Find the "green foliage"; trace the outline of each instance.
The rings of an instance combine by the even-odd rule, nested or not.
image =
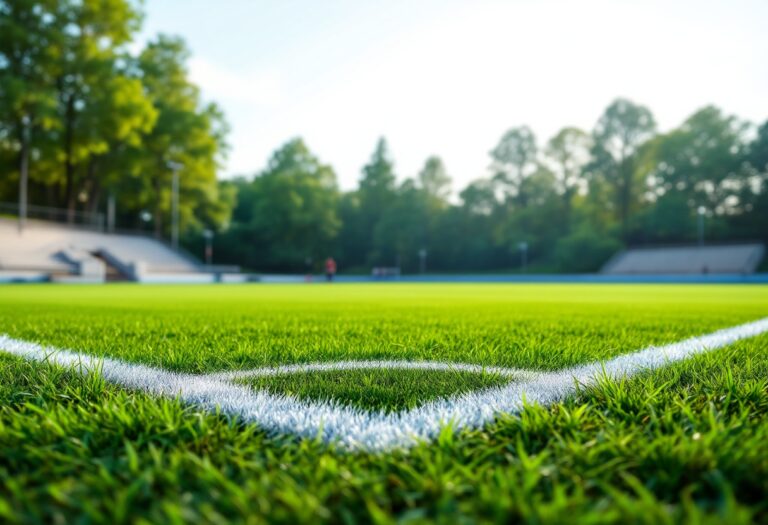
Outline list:
[[[306,271],[320,270],[319,265],[329,255],[340,226],[338,214],[339,198],[335,174],[330,166],[322,164],[309,150],[301,139],[293,139],[273,154],[266,169],[251,182],[240,179],[224,186],[237,190],[239,199],[234,216],[236,224],[224,234],[221,258],[229,257],[250,267],[279,270]]]
[[[206,226],[219,227],[226,225],[232,209],[227,201],[220,198],[216,177],[219,161],[226,150],[225,138],[227,129],[222,112],[215,104],[202,105],[198,90],[187,78],[186,63],[189,53],[182,39],[162,35],[149,42],[138,58],[136,65],[158,116],[157,121],[143,142],[136,174],[140,179],[141,190],[131,192],[139,209],[154,210],[154,227],[158,234],[164,232],[170,224],[164,219],[170,216],[172,163],[179,164],[180,198],[180,220],[182,229],[201,229]]]
[[[385,207],[394,191],[396,178],[393,165],[386,140],[382,137],[378,142],[369,162],[362,170],[363,176],[360,181],[360,191],[363,196],[364,202],[367,208],[374,208],[374,211],[380,211]]]
[[[360,262],[394,265],[395,261],[391,258],[386,259],[386,255],[375,249],[372,234],[396,200],[396,178],[392,161],[386,140],[382,137],[378,142],[369,162],[363,168],[356,200],[357,208],[348,210],[352,213],[347,219],[354,223],[351,230],[356,248],[362,255]],[[397,247],[388,246],[388,250],[390,257]]]
[[[170,522],[319,523],[331,522],[718,523],[763,523],[768,517],[768,383],[768,337],[762,336],[628,380],[603,382],[549,408],[530,406],[523,413],[504,416],[481,430],[445,434],[408,452],[345,454],[317,442],[264,433],[261,429],[165,399],[120,389],[100,379],[0,354],[0,519],[6,523],[56,522],[166,523]],[[645,286],[331,286],[288,287],[222,286],[6,287],[0,295],[0,332],[85,351],[179,370],[206,371],[270,364],[351,358],[437,358],[512,366],[560,368],[679,339],[766,315],[765,287]]]
[[[439,206],[445,203],[450,196],[450,191],[451,179],[447,173],[445,165],[440,157],[434,156],[430,156],[426,161],[424,166],[418,176],[418,184],[434,201]]]
[[[418,188],[412,180],[406,180],[396,193],[396,200],[384,213],[376,225],[374,232],[373,245],[373,261],[383,265],[404,267],[407,271],[417,271],[418,265],[417,255],[420,249],[425,247],[430,234],[430,228],[432,196],[424,190]]]
[[[225,145],[226,126],[219,108],[201,103],[197,88],[189,82],[185,65],[189,53],[180,39],[162,36],[150,42],[137,58],[126,50],[139,31],[142,15],[139,4],[129,0],[36,1],[10,0],[0,4],[0,160],[17,181],[19,173],[29,170],[31,203],[68,208],[71,221],[76,211],[102,211],[109,195],[117,195],[120,227],[138,226],[141,210],[154,211],[154,229],[163,234],[170,208],[170,161],[181,162],[181,220],[183,229],[198,230],[205,226],[224,226],[229,220],[231,198],[218,196],[216,173]],[[18,191],[17,185],[0,186],[2,200],[12,200]]]
[[[555,259],[561,270],[567,272],[595,272],[613,255],[619,251],[621,245],[615,240],[591,229],[582,228],[558,240],[555,247]]]
[[[268,166],[252,180],[217,182],[216,176],[227,152],[227,125],[219,107],[203,100],[187,74],[188,49],[181,39],[163,34],[150,39],[139,53],[129,51],[142,25],[142,3],[132,0],[7,0],[0,2],[0,201],[17,201],[22,181],[28,179],[29,203],[67,209],[70,222],[77,211],[105,213],[110,196],[116,199],[118,228],[152,229],[158,238],[170,234],[172,169],[179,170],[181,237],[190,248],[199,246],[204,228],[216,230],[215,262],[237,264],[256,271],[315,272],[327,255],[338,259],[340,271],[370,272],[372,266],[399,266],[405,273],[420,270],[420,253],[427,250],[427,272],[515,271],[519,263],[518,246],[528,244],[530,264],[543,268],[561,267],[569,246],[582,241],[598,250],[578,267],[595,269],[607,246],[691,242],[697,234],[697,208],[705,207],[705,241],[768,240],[768,122],[757,128],[711,105],[698,110],[675,129],[659,135],[650,109],[621,97],[610,103],[589,132],[566,126],[541,143],[527,125],[510,128],[490,152],[488,176],[456,190],[460,202],[452,201],[449,171],[439,156],[429,156],[420,172],[395,175],[393,155],[382,137],[361,173],[358,189],[342,193],[328,181],[331,165],[279,168]],[[586,242],[586,229],[617,241],[597,244]],[[139,218],[150,214],[149,226]]]
[[[14,0],[0,3],[0,167],[5,173],[0,184],[2,195],[17,194],[22,181],[35,180],[40,177],[29,173],[30,160],[40,146],[41,137],[49,133],[57,126],[56,109],[55,69],[61,57],[58,43],[60,28],[51,18],[57,7],[56,1],[37,2],[26,0]]]
[[[536,162],[537,148],[535,134],[526,126],[511,129],[504,134],[497,145],[490,153],[493,162],[491,167],[493,180],[507,201],[514,201],[519,206],[524,208],[527,204],[527,194],[522,186],[525,179],[535,167]]]
[[[645,142],[651,139],[655,130],[655,121],[649,109],[626,99],[617,99],[607,107],[593,131],[593,160],[588,168],[593,176],[605,182],[612,192],[611,205],[621,226],[623,239],[627,239],[629,228],[630,215],[637,208],[642,185],[642,175],[636,168],[636,154]]]
[[[705,206],[705,240],[768,239],[765,225],[767,180],[765,126],[750,143],[747,124],[710,106],[696,112],[678,128],[666,134],[655,134],[654,118],[647,108],[620,98],[608,106],[592,133],[569,127],[561,129],[539,152],[533,133],[526,126],[509,130],[493,150],[490,177],[473,181],[459,193],[460,203],[449,202],[447,169],[439,157],[429,157],[420,173],[396,185],[392,161],[384,140],[379,141],[370,162],[364,167],[359,189],[339,195],[337,211],[341,226],[336,236],[322,238],[326,253],[336,256],[342,271],[369,272],[371,266],[397,266],[405,273],[420,271],[420,253],[427,252],[426,271],[461,271],[516,270],[520,265],[519,245],[526,243],[531,265],[565,271],[596,271],[614,252],[630,244],[690,242],[696,240],[699,206]],[[238,237],[236,252],[224,250],[225,261],[236,263],[248,262],[262,269],[311,269],[300,265],[300,250],[295,251],[291,263],[263,265],[255,254],[258,246],[274,246],[254,236]],[[250,205],[242,205],[234,222],[250,222]],[[237,182],[244,204],[255,198],[251,189]]]
[[[721,215],[734,213],[742,204],[738,198],[739,190],[748,183],[741,170],[744,157],[746,124],[731,116],[723,115],[719,109],[709,106],[698,111],[686,120],[681,127],[657,138],[654,147],[654,165],[649,175],[652,179],[651,191],[661,200],[670,195],[677,196],[678,200],[686,199],[687,210],[677,216],[676,220],[684,220],[695,214],[698,207],[702,206]]]
[[[556,179],[555,189],[562,197],[563,210],[562,215],[563,230],[568,232],[571,228],[573,201],[579,190],[585,189],[586,185],[584,169],[590,159],[591,138],[587,133],[577,128],[569,127],[562,129],[548,141],[546,149],[546,156],[549,165]]]

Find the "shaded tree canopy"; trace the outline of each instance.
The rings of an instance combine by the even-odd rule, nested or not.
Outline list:
[[[326,251],[336,257],[343,271],[369,272],[372,266],[398,266],[407,272],[419,271],[419,253],[427,253],[429,271],[515,271],[521,269],[520,245],[524,242],[534,271],[595,271],[622,246],[696,241],[699,207],[706,208],[705,236],[709,242],[744,240],[768,240],[768,197],[768,122],[757,128],[711,105],[698,110],[678,127],[665,133],[656,133],[654,117],[646,107],[621,98],[608,106],[591,132],[564,126],[539,148],[533,132],[525,126],[511,128],[490,153],[488,177],[477,179],[459,191],[453,202],[447,168],[438,156],[429,156],[419,172],[398,182],[386,140],[379,140],[369,162],[363,167],[359,188],[344,193],[334,188],[323,190],[335,193],[336,216],[317,212],[317,221],[335,228],[315,235]],[[270,253],[272,244],[291,245],[293,237],[279,228],[290,221],[284,218],[266,229],[282,232],[260,246]],[[269,269],[300,268],[310,250],[324,251],[305,238],[305,251],[296,250],[292,264],[272,265]],[[242,186],[238,193],[252,211],[258,198],[251,186]],[[252,220],[253,212],[243,211],[243,223]]]
[[[327,255],[337,258],[341,271],[369,272],[372,266],[400,266],[405,272],[418,270],[425,254],[429,271],[519,271],[521,245],[526,245],[531,268],[543,271],[592,271],[621,246],[695,241],[701,209],[707,241],[768,240],[768,121],[756,126],[711,105],[700,109],[675,128],[659,134],[651,109],[623,97],[610,102],[590,131],[566,126],[543,141],[526,125],[512,126],[489,151],[489,168],[485,174],[455,174],[438,155],[430,155],[416,173],[396,173],[394,155],[383,137],[377,141],[354,190],[340,191],[332,166],[319,160],[299,137],[277,148],[264,169],[250,176],[221,181],[216,179],[226,152],[227,125],[220,108],[203,99],[186,70],[190,52],[180,38],[163,34],[150,39],[137,53],[132,46],[142,22],[141,3],[127,0],[0,0],[0,202],[16,202],[25,187],[29,203],[64,210],[69,221],[82,212],[105,213],[108,202],[116,202],[118,228],[141,228],[163,238],[169,235],[172,179],[178,174],[182,239],[190,249],[199,247],[203,228],[217,231],[214,260],[266,271],[313,271]],[[481,176],[462,188],[452,188],[450,174]]]
[[[213,104],[203,102],[196,86],[189,81],[186,65],[189,55],[183,40],[162,35],[150,41],[137,56],[127,50],[141,27],[142,14],[139,3],[126,0],[59,0],[55,1],[3,0],[0,4],[0,159],[4,174],[0,189],[4,202],[13,200],[21,179],[28,179],[29,201],[38,205],[66,209],[68,220],[73,221],[77,212],[102,212],[110,196],[117,201],[118,226],[131,229],[142,225],[141,216],[149,217],[157,236],[167,234],[169,224],[171,163],[179,164],[181,227],[186,231],[199,231],[206,227],[223,227],[228,221],[234,196],[220,194],[216,176],[226,148],[225,140],[227,129],[222,112]]]

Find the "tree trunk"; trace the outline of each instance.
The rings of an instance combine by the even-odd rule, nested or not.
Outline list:
[[[91,219],[92,224],[102,229],[104,226],[103,221],[96,221],[102,188],[96,175],[97,165],[96,159],[92,158],[88,162],[86,185],[85,189],[88,194],[88,199],[86,209]]]
[[[18,230],[21,234],[26,224],[28,204],[28,175],[29,161],[30,139],[29,123],[22,120],[19,124],[19,136],[20,142],[19,161],[19,173],[20,175],[19,188]]]
[[[620,214],[622,238],[625,243],[628,242],[629,232],[629,215],[631,203],[631,180],[632,174],[625,161],[621,167],[621,182],[620,205]]]
[[[155,198],[154,223],[154,231],[155,237],[159,239],[162,238],[162,227],[163,223],[162,218],[162,212],[161,201],[160,197],[161,193],[161,177],[157,176],[154,180]]]
[[[567,187],[566,188],[563,194],[563,210],[564,228],[564,232],[567,236],[571,231],[572,227],[570,222],[571,220],[573,199],[575,191],[575,188]]]
[[[51,183],[49,184],[43,184],[42,187],[43,189],[44,187],[46,207],[47,206],[52,208],[56,206],[57,198],[57,185]]]
[[[70,95],[67,99],[66,105],[65,116],[64,150],[65,158],[65,200],[67,211],[67,221],[73,224],[75,216],[76,200],[74,182],[75,184],[74,175],[75,168],[73,156],[74,140],[74,96]]]

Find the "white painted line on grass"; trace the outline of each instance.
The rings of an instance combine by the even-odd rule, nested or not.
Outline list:
[[[353,361],[325,362],[287,365],[207,374],[206,377],[224,380],[234,380],[252,377],[263,377],[312,372],[323,372],[345,370],[387,369],[402,369],[456,372],[485,373],[516,379],[523,379],[530,378],[533,373],[527,370],[461,363],[454,363],[431,361],[381,360],[367,360]]]
[[[269,433],[287,433],[334,443],[343,449],[375,452],[407,447],[436,438],[448,422],[454,430],[480,427],[492,421],[498,414],[519,412],[524,402],[549,405],[573,394],[578,385],[591,385],[603,374],[616,378],[658,368],[673,362],[768,332],[767,318],[663,346],[648,348],[608,360],[548,373],[525,372],[520,370],[451,363],[384,361],[322,363],[203,375],[176,373],[110,358],[103,358],[49,347],[0,335],[0,349],[29,360],[44,361],[88,372],[100,373],[107,380],[122,386],[165,397],[176,397],[207,410],[217,410],[256,424]],[[397,413],[371,412],[333,402],[307,401],[288,396],[275,395],[230,382],[239,378],[323,370],[373,368],[377,366],[395,368],[480,371],[486,370],[512,377],[528,376],[519,382],[428,402],[414,409]]]

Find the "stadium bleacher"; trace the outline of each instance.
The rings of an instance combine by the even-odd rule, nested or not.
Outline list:
[[[707,274],[751,274],[755,272],[766,252],[762,244],[734,244],[732,245],[685,246],[642,248],[634,248],[620,252],[605,264],[600,273],[614,275],[657,275],[661,274],[674,275]]]
[[[23,231],[19,233],[17,220],[0,218],[0,280],[22,281],[39,280],[90,282],[103,282],[107,280],[121,280],[145,282],[171,281],[176,282],[210,282],[222,277],[183,252],[175,251],[157,239],[142,235],[110,234],[48,222],[29,220]]]

